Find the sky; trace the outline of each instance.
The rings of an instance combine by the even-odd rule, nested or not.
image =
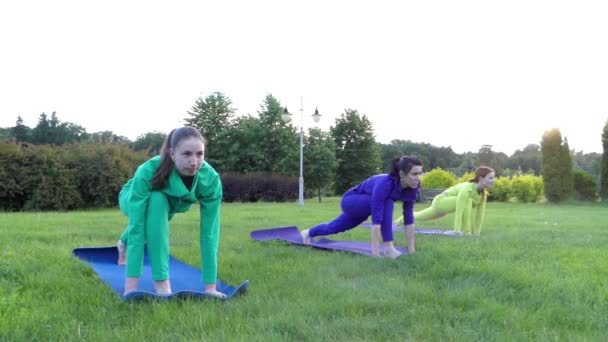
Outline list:
[[[602,153],[601,135],[608,118],[608,1],[490,1],[356,1],[326,0],[288,1],[213,1],[65,0],[43,1],[20,0],[0,2],[0,127],[13,127],[19,114],[27,126],[35,128],[40,114],[56,112],[60,120],[82,125],[89,133],[108,130],[133,140],[149,131],[167,132],[183,124],[196,99],[220,91],[231,99],[238,115],[257,114],[267,94],[272,94],[299,119],[301,113],[304,130],[316,126],[310,117],[317,107],[322,117],[317,127],[327,131],[346,109],[354,109],[371,120],[377,141],[387,143],[396,138],[452,148],[456,153],[477,152],[484,144],[509,155],[529,144],[540,144],[544,130],[559,128],[573,150]]]

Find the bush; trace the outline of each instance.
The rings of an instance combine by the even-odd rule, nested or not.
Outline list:
[[[583,171],[579,170],[574,170],[573,176],[574,182],[574,195],[575,199],[583,201],[595,201],[598,197],[596,191],[597,185],[594,178],[589,174]]]
[[[23,178],[19,176],[21,173],[21,166],[23,159],[21,151],[17,144],[0,143],[0,209],[12,211],[22,209],[24,202],[24,190],[22,182]]]
[[[145,152],[134,152],[121,145],[96,145],[48,146],[0,144],[0,210],[67,210],[91,207],[107,207],[116,205],[118,193],[123,184],[133,173],[137,166],[147,159]]]
[[[456,184],[457,180],[456,176],[452,173],[444,170],[440,168],[437,168],[423,175],[421,179],[421,187],[426,189],[435,188],[448,188]]]
[[[77,183],[78,189],[84,201],[84,205],[88,207],[111,207],[117,205],[117,197],[122,187],[134,173],[136,168],[148,158],[146,151],[133,152],[125,145],[118,145],[108,144],[106,145],[74,145],[64,149],[66,166],[70,169],[74,170],[77,176]]]
[[[498,177],[493,188],[490,191],[488,199],[491,201],[508,202],[512,195],[512,191],[511,182],[508,177]]]
[[[526,203],[533,203],[538,201],[542,198],[543,194],[543,187],[542,178],[537,176],[529,175],[523,175],[521,176],[513,177],[511,180],[512,195],[518,199],[518,201]]]
[[[258,173],[241,174],[237,173],[225,173],[221,175],[223,187],[223,200],[226,202],[255,202],[259,201],[278,202],[284,202],[290,200],[294,200],[298,198],[299,182],[297,177],[286,176],[278,174]]]
[[[475,172],[473,172],[469,171],[464,174],[460,178],[459,177],[457,181],[458,185],[460,183],[467,182],[475,178]]]
[[[23,207],[18,209],[31,210],[66,210],[78,208],[82,203],[81,197],[77,190],[77,178],[72,170],[66,169],[61,159],[61,154],[57,153],[54,148],[46,146],[37,146],[27,148],[22,151],[21,170],[20,177],[23,190],[22,197]]]

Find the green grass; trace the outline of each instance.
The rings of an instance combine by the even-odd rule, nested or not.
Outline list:
[[[104,284],[86,264],[71,256],[74,247],[109,245],[115,243],[127,220],[117,209],[62,213],[0,213],[0,340],[5,341],[183,341],[187,340],[240,341],[276,341],[293,340],[326,341],[393,340],[474,341],[599,341],[608,339],[608,206],[604,204],[568,204],[559,206],[544,204],[489,203],[481,238],[417,235],[417,253],[397,260],[379,259],[337,252],[327,252],[275,242],[262,243],[249,240],[249,230],[291,225],[307,227],[333,218],[339,211],[339,198],[330,198],[320,204],[310,199],[302,209],[295,203],[224,204],[222,211],[222,233],[219,270],[221,279],[234,285],[248,278],[251,285],[245,294],[224,302],[212,299],[124,303]],[[199,268],[198,233],[198,209],[176,216],[171,225],[172,255]],[[333,238],[369,241],[369,229],[356,229]],[[445,228],[452,225],[452,216],[423,226]],[[404,237],[400,232],[396,237],[397,244],[404,245]]]

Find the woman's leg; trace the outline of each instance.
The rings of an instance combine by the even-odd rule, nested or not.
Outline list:
[[[160,192],[152,192],[148,201],[148,207],[146,212],[145,233],[148,254],[152,271],[152,276],[155,283],[155,289],[157,293],[166,294],[171,292],[169,277],[169,216],[170,206],[166,195]]]
[[[432,202],[431,206],[425,209],[414,213],[414,217],[415,221],[425,221],[434,220],[442,217],[455,210],[455,205],[456,197],[446,197],[441,195],[435,197]]]
[[[369,202],[370,195],[345,194],[343,197],[341,202],[342,212],[337,218],[330,222],[320,224],[312,228],[307,232],[309,237],[331,235],[341,233],[356,227],[366,220],[369,216],[370,212]]]

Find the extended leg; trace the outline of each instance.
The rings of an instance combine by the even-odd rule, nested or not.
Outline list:
[[[309,237],[311,237],[338,234],[356,227],[366,220],[369,216],[370,210],[369,202],[371,197],[367,195],[345,194],[342,199],[341,203],[342,213],[335,219],[331,222],[320,224],[310,229],[308,232]]]

